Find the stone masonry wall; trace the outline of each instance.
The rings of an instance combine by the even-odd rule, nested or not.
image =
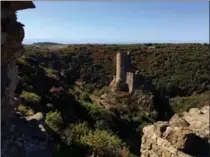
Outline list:
[[[165,122],[161,121],[157,122],[153,125],[150,125],[143,128],[143,132],[144,134],[142,138],[141,151],[141,156],[144,157],[189,157],[194,156],[201,157],[205,157],[209,156],[209,106],[206,106],[201,109],[192,108],[189,112],[185,112],[181,114],[175,114],[169,122]]]
[[[135,77],[134,73],[130,72],[127,72],[126,75],[126,82],[128,85],[129,93],[132,93],[134,90],[134,85],[135,87],[134,81]]]
[[[110,84],[111,87],[113,91],[120,91],[132,93],[134,89],[135,84],[134,83],[134,78],[135,80],[134,73],[130,72],[131,68],[131,64],[130,57],[129,53],[125,54],[124,52],[118,52],[116,55],[116,76],[115,76]]]
[[[118,52],[116,55],[116,82],[122,83],[120,82],[125,82],[126,78],[125,65],[125,54],[121,52]]]

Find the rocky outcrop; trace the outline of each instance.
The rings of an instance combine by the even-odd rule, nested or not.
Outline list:
[[[3,65],[7,63],[17,57],[20,56],[23,51],[23,48],[22,41],[25,35],[24,33],[23,24],[17,21],[16,11],[17,11],[30,8],[35,8],[34,4],[31,2],[15,2],[3,1],[5,2],[1,2],[1,25],[2,29],[1,32],[1,61],[2,59],[1,65]]]
[[[17,11],[30,8],[35,8],[34,2],[26,1],[2,1],[1,4],[1,68],[1,73],[2,71],[1,80],[1,95],[2,99],[1,106],[1,135],[2,139],[1,150],[1,157],[35,157],[36,156],[51,157],[54,150],[50,150],[51,146],[50,138],[43,131],[46,129],[41,128],[43,121],[38,113],[34,116],[39,116],[39,118],[35,117],[27,117],[25,120],[24,116],[19,116],[15,112],[15,106],[19,104],[18,98],[16,98],[14,93],[18,82],[18,69],[15,63],[15,58],[19,57],[23,52],[23,48],[22,41],[24,37],[24,31],[23,27],[24,25],[17,21],[16,12]]]
[[[4,1],[2,2],[1,3],[1,54],[1,69],[2,73],[1,78],[1,88],[2,106],[1,104],[2,110],[2,121],[6,120],[10,117],[12,109],[15,107],[11,106],[15,104],[15,103],[13,98],[15,89],[18,83],[17,70],[18,72],[18,70],[15,64],[14,59],[22,54],[23,50],[22,39],[23,41],[24,35],[24,31],[23,27],[24,25],[17,21],[16,12],[16,11],[24,9],[32,8],[36,8],[32,2],[16,2]]]
[[[9,125],[2,125],[1,136],[2,134],[1,156],[4,157],[10,156],[11,157],[33,157],[37,156],[42,157],[51,157],[53,153],[55,150],[52,149],[53,147],[52,137],[51,139],[50,136],[46,136],[46,131],[45,127],[43,123],[43,119],[42,114],[38,113],[33,116],[27,117],[26,118],[20,114],[16,114],[15,116],[11,117]]]
[[[209,106],[206,106],[201,109],[192,108],[189,112],[185,112],[181,114],[176,114],[171,118],[169,122],[160,121],[155,123],[154,125],[150,125],[143,128],[143,132],[144,134],[142,138],[141,151],[141,156],[144,157],[163,157],[161,156],[168,157],[189,157],[194,156],[201,157],[205,157],[209,156],[209,145],[208,141],[209,137]]]

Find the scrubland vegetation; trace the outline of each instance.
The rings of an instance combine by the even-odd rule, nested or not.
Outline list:
[[[209,45],[205,44],[153,44],[119,45],[73,45],[65,46],[45,44],[26,45],[24,55],[16,60],[19,68],[19,74],[20,82],[16,91],[23,102],[17,109],[26,116],[31,115],[37,112],[42,112],[45,116],[45,122],[49,127],[55,136],[55,140],[57,144],[57,156],[94,157],[126,157],[139,156],[142,128],[146,125],[151,124],[158,120],[167,120],[172,114],[185,111],[193,107],[202,107],[208,102],[209,76],[210,67],[209,60]],[[131,53],[132,67],[133,72],[140,70],[139,86],[133,96],[121,97],[114,95],[109,95],[110,91],[108,86],[115,72],[115,53],[118,51],[127,51],[128,49]],[[107,94],[109,96],[108,109],[95,100]],[[170,111],[165,106],[166,104],[170,106]]]

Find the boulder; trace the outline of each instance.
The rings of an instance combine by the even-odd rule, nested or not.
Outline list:
[[[201,109],[197,109],[193,108],[189,112],[185,112],[182,114],[176,114],[171,118],[169,122],[165,121],[159,121],[151,125],[147,126],[143,128],[143,134],[141,148],[141,157],[148,156],[161,156],[180,157],[203,156],[209,156],[209,142],[208,144],[209,136],[209,108],[210,107],[206,106]]]

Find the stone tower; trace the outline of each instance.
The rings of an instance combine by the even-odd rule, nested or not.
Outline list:
[[[122,52],[118,52],[116,56],[116,82],[121,83],[125,82],[126,80],[125,63],[124,65],[125,61],[125,57],[123,53]]]
[[[111,88],[112,86],[113,91],[120,91],[132,93],[134,88],[134,79],[135,75],[131,72],[130,73],[131,68],[130,56],[129,51],[127,54],[122,52],[118,52],[116,55],[116,76],[114,76],[113,80],[110,84]]]

